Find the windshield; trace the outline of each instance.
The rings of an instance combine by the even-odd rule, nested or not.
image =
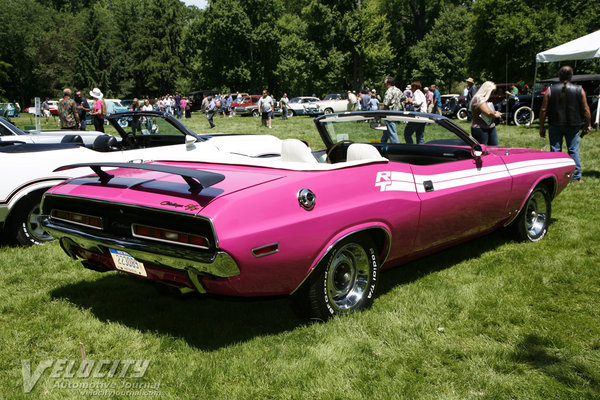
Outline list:
[[[382,114],[376,113],[344,114],[322,119],[320,123],[322,127],[321,131],[327,135],[323,140],[332,143],[337,143],[341,141],[348,141],[366,143],[392,142],[388,137],[388,127],[391,123],[395,124],[399,143],[408,143],[403,133],[423,130],[425,143],[432,144],[465,145],[472,145],[466,141],[468,136],[464,131],[462,139],[455,131],[447,130],[448,120],[441,117],[429,117],[425,115],[395,113]],[[411,138],[416,139],[413,133]],[[460,132],[462,130],[456,127]]]
[[[1,116],[0,117],[0,136],[11,136],[16,134],[17,135],[26,135],[26,133],[21,130],[8,121],[7,119]]]

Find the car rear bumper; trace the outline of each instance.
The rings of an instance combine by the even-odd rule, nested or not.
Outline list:
[[[117,270],[110,254],[110,249],[124,251],[143,264],[148,272],[148,279],[176,286],[182,289],[186,287],[201,293],[207,292],[200,282],[201,277],[222,278],[232,277],[240,274],[239,268],[234,260],[228,253],[221,251],[210,253],[202,253],[166,244],[150,243],[134,238],[113,237],[106,235],[101,236],[91,233],[73,229],[51,219],[46,214],[42,218],[42,224],[47,232],[59,241],[62,248],[73,259],[82,260],[85,266],[92,269]]]

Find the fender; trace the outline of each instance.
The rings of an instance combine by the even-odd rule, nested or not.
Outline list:
[[[0,201],[0,222],[5,222],[10,214],[13,208],[21,199],[34,192],[40,190],[46,190],[70,178],[66,176],[64,177],[49,177],[37,179],[27,182],[19,186],[10,192],[6,199]]]
[[[519,207],[517,211],[503,224],[503,227],[506,227],[515,220],[522,210],[527,200],[535,188],[543,181],[552,181],[552,187],[548,189],[552,192],[550,194],[552,199],[556,198],[557,192],[558,182],[556,176],[551,174],[549,174],[541,177],[536,180],[528,190],[527,194],[521,202]]]
[[[388,226],[380,222],[370,222],[357,225],[344,229],[336,234],[324,245],[316,258],[308,269],[305,277],[290,294],[296,292],[309,277],[322,260],[326,258],[337,243],[350,236],[367,230],[375,229],[381,231],[385,234],[385,242],[380,254],[380,264],[382,266],[389,253],[391,240],[391,231]]]

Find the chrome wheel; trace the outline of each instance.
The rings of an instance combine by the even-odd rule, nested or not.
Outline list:
[[[364,309],[370,306],[374,299],[379,273],[379,259],[373,239],[368,233],[362,232],[343,239],[334,246],[327,257],[320,262],[309,278],[291,297],[293,309],[304,317],[321,320],[325,320],[334,316],[347,314]]]
[[[41,213],[41,193],[39,194],[33,194],[24,199],[18,204],[13,217],[13,222],[14,236],[19,244],[26,246],[48,242],[54,240],[43,228],[40,221]]]
[[[25,227],[24,227],[27,232],[34,240],[38,242],[42,242],[49,241],[53,239],[43,228],[40,222],[41,212],[40,205],[39,203],[29,212],[27,220],[24,223]]]
[[[467,111],[468,110],[464,107],[462,108],[461,108],[457,111],[456,115],[459,120],[466,120],[468,116]]]
[[[543,233],[546,229],[547,223],[547,217],[548,209],[545,197],[543,193],[539,191],[532,194],[527,203],[525,213],[525,221],[527,232],[530,237],[536,237]]]
[[[541,240],[547,232],[551,216],[551,200],[549,192],[546,186],[540,185],[535,188],[528,198],[522,210],[512,223],[508,227],[512,232],[516,239],[522,241],[529,241],[533,242]]]
[[[365,249],[355,243],[345,245],[334,254],[326,275],[326,286],[327,294],[332,304],[337,310],[344,311],[352,309],[356,306],[363,297],[369,281],[370,262]]]

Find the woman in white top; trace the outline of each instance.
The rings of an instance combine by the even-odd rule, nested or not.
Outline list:
[[[426,98],[421,89],[421,82],[416,81],[411,84],[412,98],[407,98],[407,102],[412,104],[416,112],[427,112],[427,103]],[[417,122],[408,122],[404,131],[404,137],[407,144],[414,144],[412,134],[415,132],[417,144],[420,144],[424,143],[424,136],[425,124]]]
[[[481,144],[497,146],[499,143],[495,126],[495,119],[503,117],[500,111],[495,111],[492,102],[488,103],[488,99],[496,88],[495,84],[490,81],[486,81],[481,86],[474,96],[469,106],[472,113],[472,118],[471,135]]]

